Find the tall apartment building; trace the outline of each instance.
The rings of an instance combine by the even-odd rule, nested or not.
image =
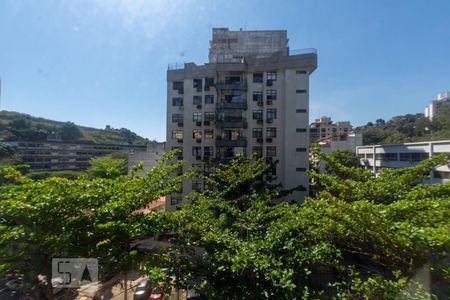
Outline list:
[[[340,138],[345,139],[352,130],[352,126],[349,121],[344,121],[333,123],[331,117],[322,116],[321,118],[315,119],[315,121],[311,123],[309,127],[310,137],[310,142],[315,142],[321,140],[326,140],[332,138]]]
[[[308,182],[306,171],[308,167],[308,140],[309,76],[317,67],[317,55],[314,49],[290,53],[288,46],[287,31],[230,31],[225,28],[214,28],[209,50],[209,63],[202,65],[187,63],[180,69],[169,68],[167,75],[167,150],[182,149],[182,158],[188,162],[184,169],[192,165],[203,170],[207,173],[215,163],[231,159],[239,154],[264,156],[274,161],[279,161],[275,171],[277,180],[287,189],[303,185],[303,190],[290,195],[287,201],[302,201],[307,192]],[[175,210],[178,203],[186,203],[185,196],[193,190],[203,189],[202,183],[187,179],[183,184],[183,194],[167,196],[166,211]]]
[[[437,99],[430,102],[430,104],[425,107],[425,117],[429,118],[430,122],[432,120],[434,116],[435,116],[442,106],[450,104],[450,92],[445,92],[437,95]]]

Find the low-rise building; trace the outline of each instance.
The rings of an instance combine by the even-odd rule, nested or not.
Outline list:
[[[398,144],[378,145],[362,146],[356,148],[359,164],[367,169],[371,169],[374,173],[378,173],[382,168],[404,168],[413,166],[428,158],[445,153],[450,153],[450,140],[444,140],[442,141],[431,141],[410,143]],[[437,167],[431,174],[430,183],[436,183],[446,182],[450,181],[450,171],[449,164]]]
[[[429,118],[430,121],[434,118],[442,106],[450,104],[450,92],[444,92],[437,95],[437,99],[430,102],[430,104],[425,107],[425,117]]]
[[[100,144],[76,142],[75,143],[56,141],[35,142],[29,141],[19,141],[17,142],[9,142],[10,145],[16,148],[16,152],[22,159],[23,163],[29,165],[31,170],[37,171],[86,170],[89,166],[88,162],[90,158],[97,156],[102,156],[111,154],[116,152],[129,153],[132,151],[143,150],[147,149],[145,145],[140,146],[124,144]]]
[[[331,138],[341,138],[347,136],[352,130],[352,126],[349,121],[344,121],[333,123],[331,117],[322,116],[321,118],[315,119],[315,121],[310,124],[309,128],[309,132],[310,142],[315,142]]]
[[[146,148],[136,148],[131,150],[128,155],[128,162],[129,170],[131,170],[137,163],[142,162],[144,165],[144,171],[148,171],[154,167],[160,161],[163,152],[165,148],[165,143],[148,143]]]

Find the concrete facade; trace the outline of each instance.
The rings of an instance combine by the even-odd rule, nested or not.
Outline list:
[[[117,144],[108,144],[76,143],[49,141],[42,142],[21,141],[17,142],[10,142],[9,144],[17,149],[17,153],[22,159],[24,163],[29,165],[31,170],[38,171],[84,170],[89,167],[89,159],[93,157],[108,155],[116,152],[129,153],[133,151],[145,150],[146,146],[137,146]]]
[[[429,118],[430,122],[442,106],[450,104],[450,92],[445,92],[437,95],[437,99],[430,102],[430,104],[425,107],[425,117]]]
[[[316,142],[322,140],[327,140],[331,138],[339,138],[344,139],[351,132],[353,128],[349,121],[344,121],[333,123],[331,117],[322,116],[321,118],[315,119],[315,121],[311,123],[309,127],[310,139],[311,142]]]
[[[129,152],[128,157],[128,167],[130,171],[138,162],[143,162],[144,166],[144,171],[148,171],[152,169],[160,160],[162,156],[163,151],[165,151],[165,143],[148,143],[146,148],[133,149],[133,150]]]
[[[223,29],[213,29],[213,38],[210,51],[210,63],[199,66],[193,63],[186,63],[182,69],[169,69],[167,76],[167,150],[178,148],[182,150],[182,158],[188,162],[184,169],[192,165],[207,172],[216,163],[231,159],[238,154],[250,155],[254,153],[278,162],[276,169],[277,180],[286,188],[291,188],[302,185],[304,189],[289,196],[287,200],[301,202],[307,194],[308,180],[306,173],[308,166],[308,147],[309,76],[317,67],[317,55],[314,50],[297,55],[288,55],[286,31],[230,31]],[[183,194],[167,196],[166,211],[175,210],[178,204],[187,202],[185,196],[193,190],[203,189],[202,183],[186,180],[183,184]],[[234,58],[235,48],[223,49],[217,45],[219,33],[237,40],[238,49]],[[265,50],[256,54],[251,51],[256,48]],[[247,47],[245,42],[254,39],[254,43]]]
[[[370,169],[376,174],[383,168],[401,168],[410,167],[418,164],[425,159],[444,153],[450,153],[450,140],[445,140],[441,141],[433,141],[399,144],[381,145],[361,146],[356,149],[360,166]],[[450,171],[449,164],[447,164],[436,168],[431,174],[430,183],[440,183],[450,181]]]

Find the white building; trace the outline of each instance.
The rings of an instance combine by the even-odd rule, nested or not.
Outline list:
[[[378,145],[365,146],[357,147],[357,152],[359,163],[360,165],[372,170],[374,173],[378,173],[382,168],[404,168],[413,166],[428,158],[444,153],[450,153],[450,140],[445,140],[441,141],[433,141],[409,143],[400,144]],[[449,164],[435,168],[431,175],[430,183],[447,182],[450,180],[450,171]]]
[[[177,148],[183,151],[180,157],[188,162],[181,171],[192,165],[208,172],[215,163],[231,159],[239,154],[264,156],[274,161],[279,161],[275,171],[277,180],[287,189],[303,185],[303,191],[294,192],[287,200],[301,202],[308,193],[308,138],[309,76],[317,67],[317,55],[314,49],[293,53],[288,50],[287,31],[230,31],[226,28],[214,28],[209,51],[209,63],[202,65],[187,63],[179,69],[169,66],[167,77],[167,151]],[[166,211],[175,210],[178,203],[186,203],[185,196],[193,190],[203,190],[202,183],[189,180],[184,180],[182,194],[167,196]]]
[[[442,106],[450,104],[450,92],[444,92],[437,95],[437,99],[430,102],[430,104],[425,107],[425,117],[430,118],[430,122],[437,113]]]
[[[154,167],[160,160],[162,156],[162,154],[165,149],[165,143],[148,143],[146,148],[140,149],[135,149],[129,152],[128,157],[128,167],[130,171],[137,163],[142,162],[144,165],[144,171],[148,171]]]

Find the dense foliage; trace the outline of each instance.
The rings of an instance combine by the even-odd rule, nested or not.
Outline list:
[[[363,145],[398,143],[422,141],[450,139],[450,104],[441,108],[436,116],[431,121],[422,114],[409,114],[401,116],[397,116],[386,122],[379,118],[375,123],[369,122],[363,129]]]
[[[125,128],[117,129],[112,129],[109,127],[106,129],[98,129],[79,126],[71,122],[60,122],[42,118],[35,117],[25,114],[7,111],[0,111],[0,140],[9,141],[17,141],[21,140],[28,141],[45,141],[48,139],[56,139],[69,142],[75,142],[80,141],[96,143],[115,144],[119,144],[124,143],[128,144],[143,145],[148,141],[135,133]]]
[[[38,298],[41,290],[46,290],[45,299],[51,299],[53,295],[50,283],[51,261],[52,257],[94,257],[101,258],[102,264],[101,274],[110,274],[129,269],[133,264],[136,254],[131,248],[132,242],[137,239],[145,238],[157,231],[158,219],[152,214],[144,215],[139,209],[161,196],[178,191],[182,177],[174,177],[170,174],[183,163],[169,164],[171,156],[165,155],[160,163],[144,176],[138,176],[136,168],[128,174],[112,178],[99,178],[92,180],[81,178],[74,180],[59,178],[50,178],[39,181],[24,177],[14,167],[8,166],[0,167],[0,273],[24,274],[26,284],[25,289],[34,291]],[[44,275],[45,281],[38,275]]]
[[[450,250],[450,183],[426,185],[427,176],[434,166],[448,162],[449,156],[434,157],[412,168],[383,171],[376,177],[368,171],[344,164],[342,157],[318,152],[316,156],[325,161],[329,173],[310,172],[312,195],[302,205],[272,202],[283,194],[280,187],[266,181],[271,170],[264,160],[241,157],[214,169],[212,174],[195,174],[205,181],[206,191],[191,193],[192,203],[175,212],[143,214],[140,208],[162,195],[179,191],[181,180],[191,174],[173,178],[182,162],[171,164],[171,156],[166,156],[159,166],[143,177],[137,176],[136,170],[114,178],[80,179],[73,180],[50,178],[37,182],[23,176],[12,166],[0,167],[0,246],[2,272],[25,274],[28,288],[49,289],[48,283],[39,279],[38,275],[48,275],[50,259],[56,256],[99,257],[102,263],[102,274],[124,271],[135,268],[159,281],[170,282],[169,275],[176,275],[173,283],[180,287],[195,286],[198,291],[217,299],[415,299],[448,298],[450,282],[448,254]],[[173,238],[171,246],[143,252],[135,250],[134,241],[169,232]]]
[[[248,183],[259,180],[264,171],[263,162],[244,159],[233,162],[227,169],[216,169],[212,176],[206,178],[209,190],[191,195],[192,204],[184,206],[181,210],[167,215],[168,220],[173,222],[173,231],[177,237],[174,246],[169,250],[161,263],[171,266],[173,272],[182,268],[185,282],[194,282],[199,290],[217,299],[262,299],[267,298],[288,299],[327,298],[352,299],[429,299],[428,284],[416,278],[423,272],[431,272],[431,292],[443,298],[449,293],[448,258],[450,247],[449,223],[450,199],[450,184],[423,185],[418,182],[427,176],[432,166],[445,162],[447,158],[435,158],[419,166],[407,169],[383,171],[379,177],[375,177],[368,171],[342,165],[337,159],[324,157],[333,174],[310,173],[311,177],[320,184],[315,190],[314,197],[307,200],[301,205],[272,204],[272,199],[278,195],[277,189],[256,187]]]

